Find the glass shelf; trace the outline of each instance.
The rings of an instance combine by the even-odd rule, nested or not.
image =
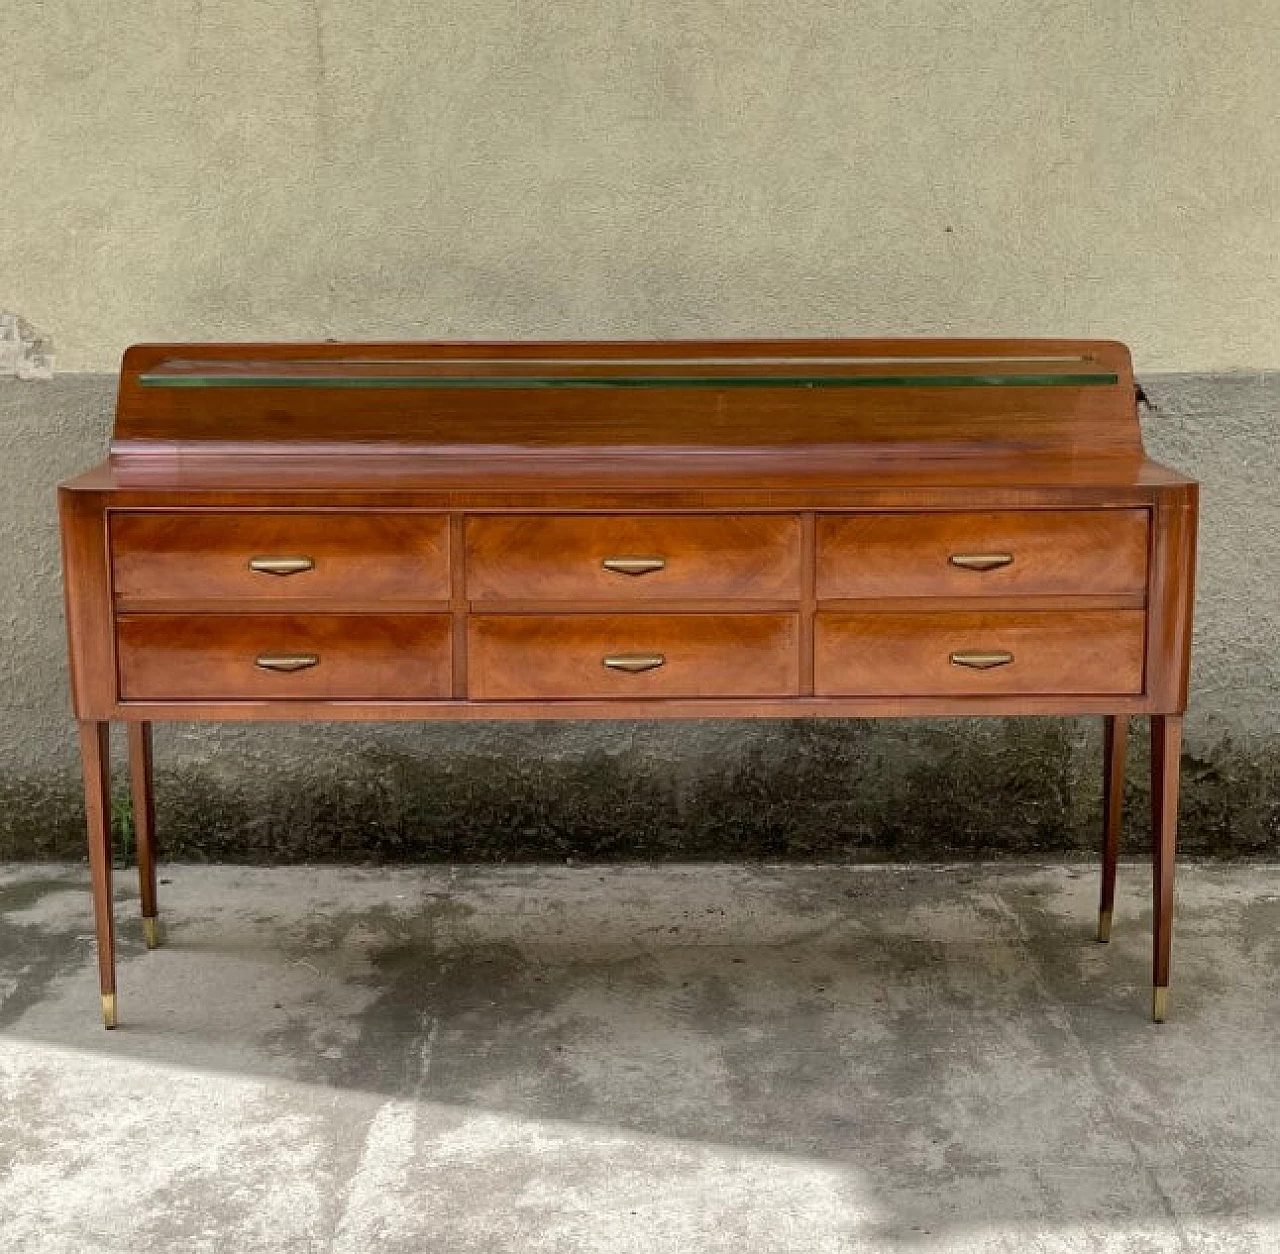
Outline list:
[[[1118,374],[1087,357],[800,357],[625,358],[597,359],[531,358],[315,359],[217,361],[169,359],[139,377],[141,385],[150,388],[465,389],[607,389],[846,388],[1107,386],[1118,383]]]

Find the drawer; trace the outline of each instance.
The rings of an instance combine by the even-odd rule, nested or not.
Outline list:
[[[952,613],[819,613],[816,620],[814,649],[816,694],[823,696],[979,696],[1027,694],[1137,694],[1143,687],[1145,613],[1137,609],[1111,611]]]
[[[121,615],[118,620],[118,659],[122,700],[213,699],[425,699],[447,697],[451,691],[451,618],[447,615],[295,615],[283,613],[238,615],[186,615],[155,613]]]
[[[126,512],[111,515],[112,568],[116,595],[125,602],[167,604],[225,599],[247,599],[277,602],[327,600],[347,602],[440,600],[449,597],[448,522],[443,516],[396,513],[353,514],[301,513]]]
[[[787,516],[606,515],[598,516],[525,516],[470,517],[466,525],[467,595],[472,600],[644,602],[668,599],[797,599],[800,594],[801,531],[798,518]]]
[[[1139,595],[1145,590],[1148,541],[1148,512],[1143,509],[1016,511],[840,515],[818,518],[816,594],[824,599],[925,596],[1090,595]]]
[[[798,619],[792,614],[636,614],[608,615],[475,615],[468,627],[468,672],[471,698],[483,700],[518,699],[725,697],[771,697],[795,695],[798,690]]]

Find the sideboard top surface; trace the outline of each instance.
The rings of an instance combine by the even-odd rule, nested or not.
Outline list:
[[[171,491],[210,503],[241,504],[240,493],[304,500],[328,493],[336,504],[359,505],[374,496],[400,492],[429,507],[531,506],[569,494],[581,508],[648,497],[655,508],[709,504],[783,508],[879,501],[894,493],[919,490],[922,504],[944,503],[967,491],[1058,492],[1136,493],[1186,480],[1144,457],[1128,349],[1110,341],[1030,339],[844,339],[671,342],[172,344],[134,345],[124,356],[110,460],[67,485],[70,491],[149,495]]]

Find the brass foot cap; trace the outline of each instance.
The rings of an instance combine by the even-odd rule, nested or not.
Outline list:
[[[1169,991],[1167,987],[1154,987],[1153,992],[1152,1013],[1153,1021],[1157,1023],[1164,1023],[1167,1016]]]
[[[145,941],[147,949],[153,949],[159,946],[158,920],[156,917],[144,917],[142,921]]]
[[[104,1027],[108,1029],[114,1029],[117,1025],[116,993],[101,995],[102,1013]]]
[[[1112,911],[1108,909],[1106,910],[1101,910],[1099,914],[1097,932],[1097,939],[1099,943],[1108,943],[1111,935],[1112,921]]]

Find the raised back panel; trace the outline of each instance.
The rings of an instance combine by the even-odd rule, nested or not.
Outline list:
[[[141,345],[129,349],[124,357],[112,453],[117,456],[248,450],[328,453],[383,452],[566,454],[578,450],[800,450],[878,454],[994,450],[1071,456],[1140,453],[1129,351],[1113,341],[931,339],[683,342]]]

